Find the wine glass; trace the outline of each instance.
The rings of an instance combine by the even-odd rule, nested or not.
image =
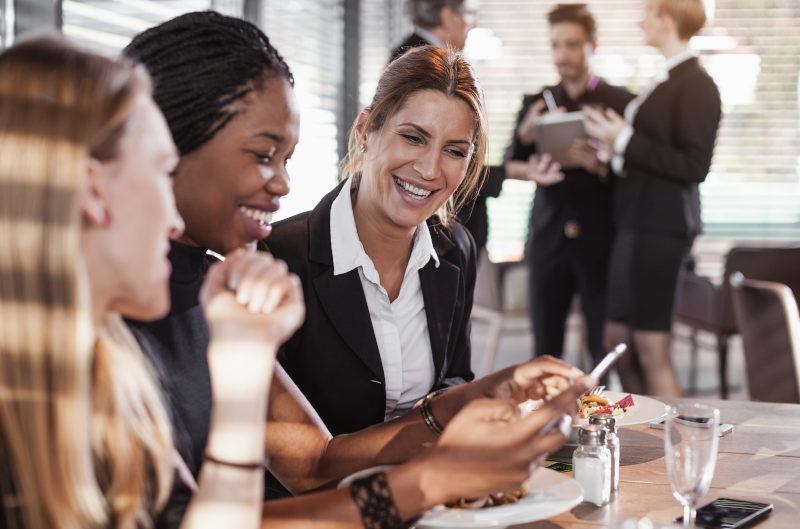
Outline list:
[[[695,527],[696,505],[707,492],[714,473],[718,448],[719,409],[698,404],[688,405],[667,406],[667,414],[665,424],[665,451],[668,474],[674,497],[684,506],[683,522],[685,527]]]

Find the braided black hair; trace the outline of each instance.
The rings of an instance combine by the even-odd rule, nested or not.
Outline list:
[[[237,111],[230,105],[255,89],[261,89],[263,81],[279,75],[293,85],[294,79],[288,66],[263,32],[250,22],[209,11],[185,14],[143,32],[135,37],[123,52],[127,56],[144,64],[151,74],[154,84],[154,98],[164,114],[181,155],[189,153],[208,141],[232,119]]]

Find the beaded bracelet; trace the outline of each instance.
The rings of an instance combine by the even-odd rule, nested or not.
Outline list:
[[[432,432],[437,436],[441,436],[443,429],[442,427],[435,418],[431,410],[430,403],[434,394],[428,394],[420,406],[422,416],[425,423]]]
[[[403,529],[404,525],[399,515],[398,510],[394,502],[385,472],[380,472],[352,482],[350,488],[351,496],[360,513],[366,529]]]

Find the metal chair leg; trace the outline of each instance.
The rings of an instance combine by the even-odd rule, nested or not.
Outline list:
[[[490,325],[487,338],[487,344],[484,353],[479,374],[479,378],[486,376],[492,373],[495,364],[503,323],[503,316],[498,313],[491,317],[490,321]]]
[[[727,363],[728,343],[729,339],[728,335],[723,335],[721,334],[717,336],[718,343],[719,365],[720,386],[721,398],[723,399],[727,399],[729,390],[727,376]]]
[[[690,335],[690,368],[688,389],[688,393],[693,396],[697,391],[697,375],[699,367],[698,364],[698,352],[697,329],[692,327]]]

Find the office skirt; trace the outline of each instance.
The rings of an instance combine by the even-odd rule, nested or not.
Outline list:
[[[678,236],[665,234],[641,233],[626,229],[620,229],[615,237],[610,258],[608,289],[608,320],[627,324],[635,330],[671,332],[679,283],[694,240],[694,236]]]

